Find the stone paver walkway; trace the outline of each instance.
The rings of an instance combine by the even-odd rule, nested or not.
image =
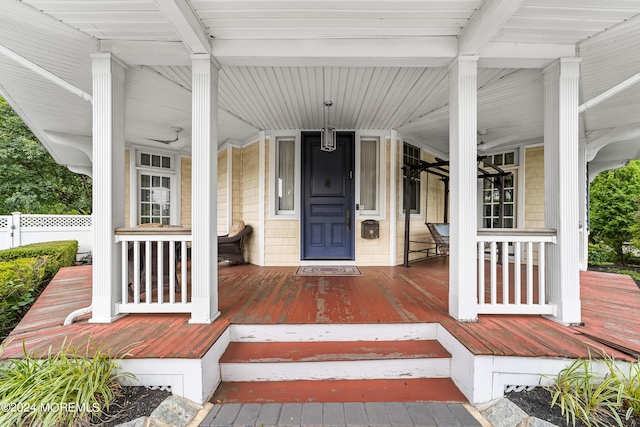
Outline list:
[[[456,403],[448,404],[436,402],[405,402],[369,402],[367,403],[277,403],[257,404],[216,404],[201,423],[199,427],[250,426],[342,426],[347,427],[364,426],[395,426],[464,427],[481,427],[481,425],[462,404]]]

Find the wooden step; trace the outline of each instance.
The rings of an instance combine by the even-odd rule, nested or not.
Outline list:
[[[437,341],[423,340],[412,341],[330,342],[303,342],[231,343],[220,360],[222,382],[315,380],[336,379],[346,380],[369,379],[416,378],[444,378],[450,376],[450,355]]]
[[[332,402],[427,402],[431,401],[446,402],[468,402],[464,396],[449,378],[429,378],[427,379],[395,379],[373,380],[333,380],[311,381],[276,381],[254,382],[224,382],[220,385],[211,399],[210,403],[294,403],[317,402],[323,403]]]
[[[451,356],[441,344],[434,340],[410,340],[406,341],[371,341],[337,342],[231,342],[221,359],[220,363],[257,363],[338,361],[359,360],[413,359],[426,358],[450,358]]]

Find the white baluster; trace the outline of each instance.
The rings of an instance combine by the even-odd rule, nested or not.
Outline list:
[[[503,304],[509,304],[509,285],[510,287],[509,278],[509,263],[508,242],[504,241],[506,242],[502,242],[502,281],[503,293],[502,297],[503,301]]]
[[[485,242],[481,241],[478,244],[478,296],[480,305],[485,305],[485,269],[484,250],[484,246]]]
[[[521,252],[521,246],[520,242],[514,242],[514,301],[517,306],[521,304]]]
[[[491,297],[491,304],[494,305],[497,303],[497,260],[496,247],[497,245],[495,241],[490,242],[490,263]]]

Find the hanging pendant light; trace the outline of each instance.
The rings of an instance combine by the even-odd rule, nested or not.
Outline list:
[[[325,101],[324,104],[325,107],[324,112],[324,126],[321,131],[321,151],[331,152],[336,150],[337,146],[336,139],[336,135],[335,128],[329,126],[329,116],[330,108],[333,104],[332,101]]]

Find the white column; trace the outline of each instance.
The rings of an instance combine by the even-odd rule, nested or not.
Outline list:
[[[450,185],[450,201],[451,207],[449,279],[449,314],[460,321],[477,321],[476,268],[477,264],[476,245],[477,223],[477,67],[478,56],[463,56],[455,59],[449,70],[449,98],[450,168],[451,172]]]
[[[581,141],[578,150],[578,168],[579,224],[580,239],[579,260],[579,267],[581,271],[587,271],[588,265],[588,239],[589,235],[588,224],[588,189],[589,183],[588,178],[586,142]]]
[[[265,181],[266,169],[265,165],[266,157],[266,136],[264,131],[259,131],[259,152],[258,159],[259,163],[258,200],[259,201],[258,208],[258,217],[259,230],[254,230],[258,232],[258,244],[259,248],[258,265],[263,266],[265,265],[265,204]],[[275,140],[273,140],[269,143],[273,144]]]
[[[398,210],[397,195],[397,168],[398,160],[397,156],[398,138],[397,130],[391,130],[390,135],[390,155],[389,166],[390,170],[389,177],[389,212],[390,234],[389,251],[390,258],[389,261],[389,265],[393,266],[397,265],[397,214]]]
[[[549,246],[547,253],[546,283],[549,290],[547,302],[556,305],[557,313],[552,319],[564,324],[580,323],[581,317],[579,266],[579,252],[580,248],[579,221],[580,187],[578,181],[579,168],[578,163],[578,128],[579,58],[562,58],[543,70],[544,80],[544,159],[545,181],[545,227],[557,230],[557,244]]]
[[[217,140],[218,114],[218,71],[212,61],[211,55],[205,54],[192,55],[192,316],[189,323],[210,323],[220,314],[218,310],[217,223],[217,157],[218,145]]]
[[[92,279],[92,302],[93,312],[91,322],[106,323],[113,321],[117,314],[115,306],[121,299],[121,287],[119,282],[121,275],[121,256],[114,239],[114,228],[124,227],[125,161],[125,137],[124,133],[125,103],[125,66],[110,53],[92,54],[93,80],[93,256]]]

